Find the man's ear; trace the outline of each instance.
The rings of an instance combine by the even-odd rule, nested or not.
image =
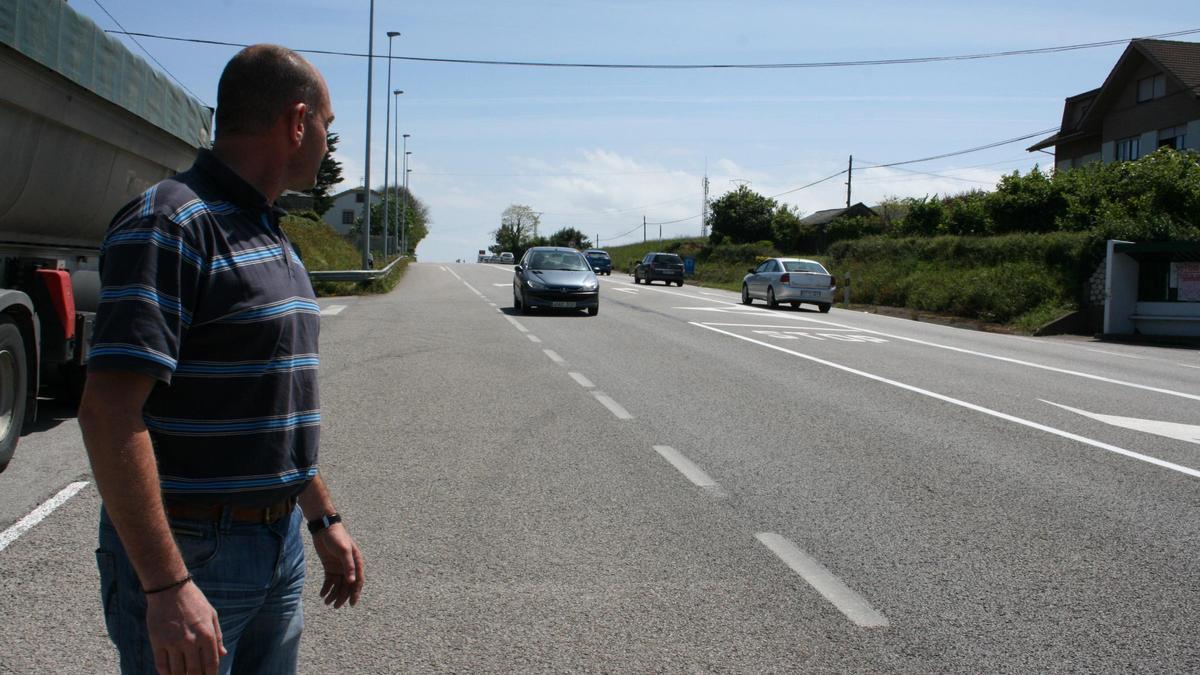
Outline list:
[[[287,115],[287,139],[290,145],[298,147],[302,142],[305,134],[308,130],[307,118],[308,106],[302,102],[297,102],[288,108]]]

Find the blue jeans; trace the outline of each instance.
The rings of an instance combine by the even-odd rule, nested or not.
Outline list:
[[[290,515],[270,525],[231,522],[227,515],[218,522],[170,519],[171,530],[188,569],[218,615],[227,653],[220,661],[220,673],[296,673],[300,635],[303,627],[302,589],[305,575],[304,548],[300,532],[303,518],[298,507]],[[101,583],[101,594],[108,633],[119,651],[122,674],[157,673],[146,627],[146,600],[135,572],[105,509],[101,508],[97,557]]]

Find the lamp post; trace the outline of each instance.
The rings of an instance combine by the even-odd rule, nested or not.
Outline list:
[[[368,59],[366,113],[364,197],[364,202],[362,265],[363,270],[369,268],[371,259],[370,252],[371,215],[370,190],[369,186],[370,182],[371,116],[371,102],[373,67],[374,0],[370,0],[369,7]]]
[[[407,215],[408,163],[408,156],[412,153],[407,150],[407,139],[412,135],[407,133],[402,135],[403,143],[403,152],[402,157],[403,161],[404,173],[398,175],[403,184],[403,192],[400,196],[402,200],[401,221],[400,229],[401,247],[402,254],[407,255],[407,225],[406,221]]]
[[[391,91],[391,97],[396,99],[396,136],[391,139],[392,151],[391,161],[392,163],[391,169],[396,178],[396,185],[392,191],[392,197],[397,204],[400,204],[400,96],[404,91],[400,89],[396,89]],[[396,244],[400,246],[400,220],[396,219]],[[402,256],[404,252],[402,249],[397,251]]]
[[[389,163],[390,121],[391,99],[385,99],[385,133],[384,184],[383,195],[384,199],[383,210],[383,256],[386,261],[388,253],[388,236],[390,227],[388,193],[388,185],[389,177],[388,173]],[[389,30],[386,34],[388,38],[388,62],[387,89],[391,90],[392,43],[393,38],[399,36],[399,32]]]

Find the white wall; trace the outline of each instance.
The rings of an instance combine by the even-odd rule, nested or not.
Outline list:
[[[348,233],[351,225],[342,223],[342,214],[343,210],[352,210],[357,218],[362,217],[363,204],[358,202],[356,198],[359,190],[345,192],[336,196],[333,205],[322,217],[323,221],[329,225],[339,233],[344,234]],[[381,197],[377,194],[371,193],[371,204],[377,204],[381,203]]]

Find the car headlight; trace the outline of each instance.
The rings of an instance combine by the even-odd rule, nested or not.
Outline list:
[[[546,288],[545,284],[539,280],[533,277],[531,277],[526,280],[526,284],[529,288],[538,289],[542,289]]]
[[[598,288],[598,281],[594,278],[583,283],[581,287],[584,290],[594,290]]]

